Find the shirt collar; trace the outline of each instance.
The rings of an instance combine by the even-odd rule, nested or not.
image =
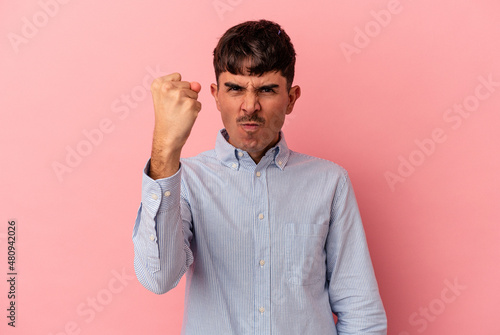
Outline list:
[[[217,135],[215,149],[215,153],[222,164],[236,170],[239,169],[242,159],[248,158],[251,159],[246,151],[244,151],[235,147],[228,142],[229,136],[226,129],[221,129]],[[280,139],[275,146],[267,151],[261,162],[265,161],[267,156],[276,166],[282,170],[284,169],[288,161],[290,155],[290,151],[286,143],[283,132],[280,130]]]

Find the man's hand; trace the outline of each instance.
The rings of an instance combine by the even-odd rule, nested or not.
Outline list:
[[[166,178],[176,173],[179,167],[179,163],[181,151],[189,136],[197,116],[201,108],[201,104],[197,99],[202,86],[197,82],[193,82],[181,81],[181,76],[178,72],[169,75],[155,79],[151,85],[155,114],[155,124],[153,138],[153,145],[151,157],[151,162],[149,176],[154,179]]]

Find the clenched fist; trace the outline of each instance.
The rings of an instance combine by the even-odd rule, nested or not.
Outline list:
[[[155,124],[153,138],[153,145],[151,157],[150,176],[155,179],[164,178],[173,175],[178,169],[181,150],[188,138],[197,116],[201,109],[201,104],[198,100],[198,94],[201,89],[201,85],[197,82],[193,82],[181,81],[181,76],[178,72],[169,75],[155,79],[151,85],[155,114]]]

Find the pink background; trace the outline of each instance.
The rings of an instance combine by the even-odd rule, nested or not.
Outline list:
[[[292,38],[298,54],[295,83],[302,87],[302,95],[284,128],[290,148],[338,162],[350,172],[360,206],[375,269],[389,321],[389,335],[426,334],[500,334],[498,318],[500,294],[499,239],[500,163],[499,147],[500,101],[500,6],[497,0],[260,1],[248,0],[192,1],[129,1],[121,2],[50,0],[0,2],[0,100],[1,192],[0,261],[3,279],[7,272],[6,232],[8,219],[17,218],[17,328],[7,327],[7,281],[0,280],[0,334],[179,334],[182,317],[184,283],[165,295],[157,296],[140,286],[133,273],[132,229],[140,198],[141,171],[150,153],[153,117],[149,86],[152,73],[180,72],[184,79],[200,81],[203,108],[183,154],[189,157],[212,147],[221,122],[208,88],[213,81],[212,52],[217,40],[228,27],[246,20],[265,18],[279,22]],[[81,153],[80,160],[67,154],[74,149]],[[453,105],[464,105],[463,117]]]

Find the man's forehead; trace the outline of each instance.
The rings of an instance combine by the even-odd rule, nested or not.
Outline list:
[[[282,85],[286,85],[286,78],[278,71],[265,72],[261,75],[252,75],[244,74],[246,75],[237,74],[233,74],[227,71],[220,73],[219,80],[220,84],[224,85],[225,83],[229,82],[244,86],[249,85],[258,86],[272,84]]]

